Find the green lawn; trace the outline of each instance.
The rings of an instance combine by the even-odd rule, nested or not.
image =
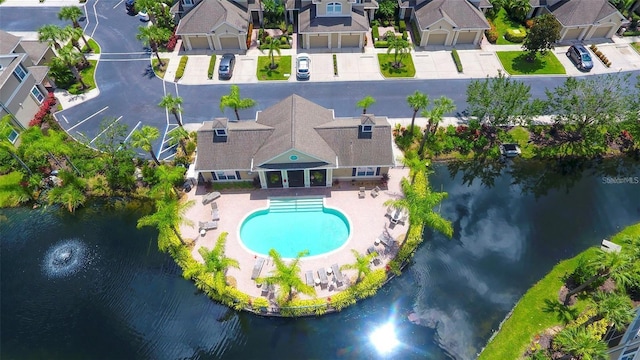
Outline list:
[[[565,69],[553,52],[549,51],[542,57],[539,53],[533,62],[527,61],[525,52],[521,51],[498,51],[497,55],[506,71],[509,75],[524,75],[547,74],[564,74],[566,73]]]
[[[534,146],[528,143],[530,136],[529,132],[525,128],[518,126],[510,130],[509,133],[512,136],[514,140],[519,146],[521,150],[521,157],[527,159],[533,158],[535,154],[534,152],[535,148]]]
[[[520,23],[509,18],[506,12],[503,7],[497,14],[495,19],[492,20],[496,27],[499,35],[496,44],[499,45],[512,45],[518,43],[513,43],[505,39],[504,36],[508,29],[517,29],[523,32],[526,32],[526,28]]]
[[[90,48],[92,53],[95,54],[100,54],[100,47],[93,39],[89,39],[87,40],[88,44],[89,48]],[[84,48],[83,46],[83,51],[87,52],[86,51],[87,46],[86,44]]]
[[[15,171],[5,175],[0,175],[0,207],[14,207],[19,205],[24,202],[28,201],[30,197],[28,193],[20,184],[24,177],[22,173],[17,171]]]
[[[259,81],[272,80],[288,80],[291,75],[292,69],[292,56],[275,56],[274,61],[277,66],[275,69],[270,69],[271,60],[269,56],[259,56],[258,60],[257,69],[257,76]]]
[[[407,54],[401,62],[402,64],[401,68],[396,68],[392,66],[394,59],[394,54],[378,54],[379,65],[383,76],[388,78],[391,77],[397,78],[398,77],[415,77],[415,68],[410,54]]]
[[[595,256],[599,250],[593,246],[572,259],[565,260],[556,265],[546,276],[531,288],[527,292],[516,305],[511,316],[504,322],[501,329],[494,339],[490,342],[479,356],[477,360],[510,359],[520,359],[526,348],[530,343],[534,336],[553,326],[561,324],[555,314],[543,311],[546,299],[557,300],[558,292],[563,283],[562,279],[563,275],[572,273],[577,265],[579,256]],[[628,227],[611,238],[612,242],[619,243],[625,235],[634,236],[640,236],[640,223]],[[575,305],[579,312],[586,307],[588,300],[582,299]]]
[[[96,60],[89,60],[90,66],[84,69],[80,73],[81,77],[84,83],[87,87],[85,89],[81,89],[80,83],[76,82],[70,86],[68,90],[70,94],[78,95],[96,88],[95,79],[94,79],[97,62]]]
[[[630,44],[635,48],[638,53],[640,53],[640,42],[637,42]]]
[[[153,70],[158,77],[163,78],[167,68],[169,62],[169,58],[163,58],[161,59],[164,65],[163,66],[159,66],[159,62],[158,62],[157,58],[153,58],[152,61],[152,66]]]

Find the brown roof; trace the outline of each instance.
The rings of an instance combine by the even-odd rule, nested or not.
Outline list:
[[[416,6],[415,11],[416,18],[421,29],[427,29],[440,20],[445,19],[458,29],[489,29],[489,25],[485,17],[481,11],[466,0],[426,0]]]
[[[393,160],[391,127],[386,118],[367,115],[367,122],[373,125],[372,132],[366,136],[360,136],[361,117],[335,119],[332,111],[294,94],[274,105],[258,113],[256,121],[227,122],[227,141],[218,140],[214,134],[214,124],[218,119],[204,123],[198,131],[198,155],[195,169],[200,171],[215,170],[253,170],[272,159],[291,150],[303,153],[318,159],[312,166],[319,166],[323,163],[334,166],[346,167],[359,166],[393,166]]]
[[[563,26],[570,26],[589,25],[594,24],[615,13],[618,13],[617,9],[607,0],[589,0],[577,1],[562,0],[547,9],[553,14]],[[623,19],[621,13],[619,18]]]
[[[203,0],[181,18],[175,33],[179,35],[188,34],[208,34],[224,23],[228,23],[236,29],[247,32],[249,20],[247,9],[232,1],[224,0]]]
[[[13,52],[16,47],[20,42],[20,38],[0,29],[0,54],[9,54]]]
[[[342,32],[365,32],[369,30],[369,23],[364,12],[356,9],[352,9],[351,16],[329,17],[316,17],[316,5],[311,4],[306,6],[299,11],[298,22],[299,33],[319,33]],[[322,4],[317,6],[323,6]]]

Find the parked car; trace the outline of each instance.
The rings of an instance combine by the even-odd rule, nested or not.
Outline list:
[[[220,79],[231,79],[235,63],[235,55],[228,53],[222,56],[219,66],[218,73]]]
[[[582,45],[577,44],[571,46],[568,50],[566,54],[574,63],[579,70],[586,71],[590,71],[593,67],[593,62],[591,57],[587,49]]]
[[[298,79],[310,79],[310,65],[311,61],[309,55],[305,53],[297,54],[296,61],[296,75]]]
[[[135,0],[126,0],[125,5],[125,6],[127,13],[131,14],[135,14]]]
[[[146,22],[150,21],[150,18],[146,9],[142,10],[137,13],[137,15],[141,22]]]
[[[515,157],[520,155],[521,154],[521,150],[517,144],[509,143],[505,143],[507,144],[501,144],[499,147],[501,154],[502,155],[506,157]]]

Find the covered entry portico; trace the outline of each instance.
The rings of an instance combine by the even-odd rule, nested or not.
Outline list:
[[[321,187],[330,187],[332,183],[332,169],[284,169],[282,170],[275,170],[259,171],[258,173],[260,180],[261,188],[265,189],[270,188],[298,188]]]

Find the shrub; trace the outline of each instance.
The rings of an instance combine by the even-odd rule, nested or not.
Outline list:
[[[419,30],[415,21],[412,21],[411,25],[412,27],[412,38],[415,44],[419,45],[421,41],[421,34]]]
[[[29,123],[29,126],[40,126],[42,123],[46,115],[50,113],[51,108],[56,105],[56,99],[53,93],[49,92],[45,100],[41,104],[38,112],[37,112]]]
[[[212,79],[213,77],[214,72],[215,68],[216,58],[215,54],[213,55],[211,55],[211,56],[208,69],[208,79]]]
[[[459,55],[456,49],[454,48],[451,53],[456,66],[458,72],[462,74],[463,70],[462,64],[460,60]]]
[[[523,42],[526,36],[526,32],[519,31],[517,32],[512,29],[508,29],[505,35],[505,39],[511,42],[515,43],[519,43]]]
[[[176,81],[180,80],[184,74],[185,68],[188,60],[188,56],[182,56],[180,60],[180,62],[177,71],[176,70],[175,81]]]
[[[386,41],[375,41],[374,43],[374,47],[377,48],[388,48],[388,42]]]
[[[246,45],[247,49],[249,49],[251,45],[252,35],[253,28],[253,24],[251,21],[249,24],[248,33],[247,31]],[[212,78],[210,77],[209,77],[210,79]]]
[[[525,26],[527,29],[531,29],[533,27],[534,23],[533,19],[527,19],[525,22]]]
[[[338,74],[337,58],[336,54],[333,54],[333,64],[334,72],[334,76],[337,76]]]
[[[378,27],[380,23],[378,19],[375,19],[371,21],[371,26],[375,26]]]
[[[401,33],[407,30],[406,24],[404,20],[400,20],[399,23],[399,32],[401,32]]]
[[[495,25],[491,20],[488,20],[490,25],[490,29],[489,30],[485,30],[485,35],[487,39],[491,44],[495,44],[497,41],[499,34]]]
[[[378,26],[373,26],[371,31],[373,40],[374,42],[378,40],[380,38],[379,34],[379,30]]]
[[[407,40],[408,38],[408,34],[406,30],[402,32],[402,38],[403,40]]]
[[[179,36],[174,33],[169,39],[166,47],[168,52],[173,52],[177,43]]]

